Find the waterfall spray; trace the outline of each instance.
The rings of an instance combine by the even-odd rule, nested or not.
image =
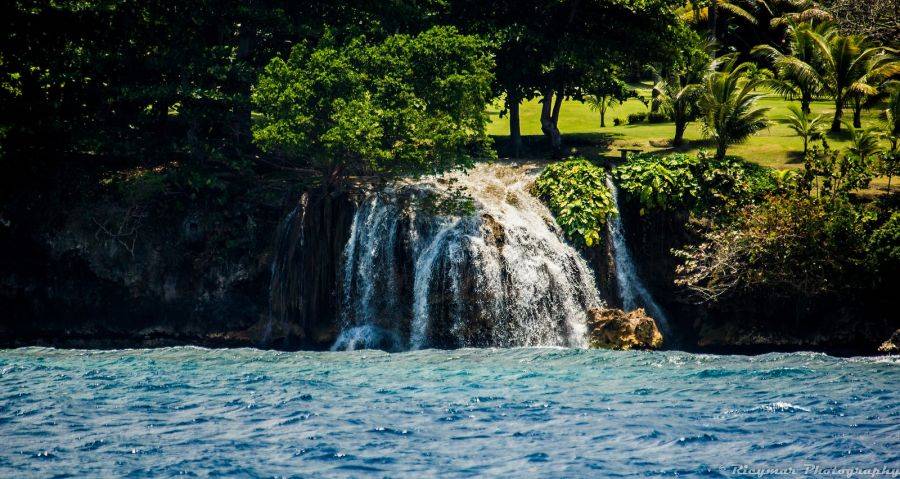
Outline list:
[[[577,251],[565,242],[548,209],[527,191],[539,168],[524,166],[479,165],[468,172],[410,181],[372,194],[357,211],[344,252],[343,277],[342,332],[332,349],[379,347],[386,349],[416,349],[428,347],[551,346],[583,347],[586,343],[586,311],[601,304],[592,271]],[[444,215],[415,209],[413,203],[424,195],[445,192],[451,183],[463,186],[475,202],[474,215]]]

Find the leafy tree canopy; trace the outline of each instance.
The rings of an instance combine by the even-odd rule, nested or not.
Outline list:
[[[469,164],[476,158],[490,155],[489,140],[485,132],[487,117],[485,108],[491,97],[493,59],[485,42],[474,36],[460,35],[453,27],[435,27],[415,36],[402,34],[390,36],[382,42],[370,42],[364,37],[356,37],[343,46],[327,36],[315,48],[299,43],[286,58],[275,57],[265,68],[253,93],[253,103],[260,116],[253,126],[254,141],[265,151],[297,166],[319,170],[334,180],[348,174],[377,174],[382,175],[431,173]]]

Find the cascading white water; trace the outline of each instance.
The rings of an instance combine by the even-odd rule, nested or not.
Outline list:
[[[357,211],[344,252],[343,277],[342,332],[333,349],[380,347],[385,349],[482,346],[559,346],[582,347],[586,344],[586,310],[602,305],[592,272],[580,254],[562,239],[562,234],[548,209],[527,190],[539,170],[536,166],[479,165],[467,173],[457,173],[410,182],[370,195]],[[464,187],[476,205],[472,216],[447,216],[428,214],[411,206],[413,199],[432,192],[448,191],[452,183]]]
[[[609,216],[608,223],[608,234],[612,241],[613,254],[615,262],[615,272],[618,291],[622,301],[622,310],[629,311],[642,307],[656,321],[658,326],[667,337],[669,332],[667,317],[644,284],[638,273],[625,237],[623,224],[619,214]],[[618,190],[611,178],[607,175],[606,184],[610,191],[614,205],[618,211]]]

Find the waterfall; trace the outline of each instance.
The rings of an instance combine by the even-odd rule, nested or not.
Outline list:
[[[408,181],[370,194],[356,211],[344,251],[341,278],[341,334],[332,349],[380,348],[392,350],[434,347],[541,346],[583,347],[586,343],[586,309],[602,305],[592,271],[578,252],[565,241],[549,210],[527,190],[540,169],[533,165],[479,165],[466,172]],[[454,215],[430,213],[415,205],[427,195],[447,193],[454,186],[462,186],[474,202],[474,214]]]
[[[305,218],[309,201],[309,195],[305,192],[287,217],[280,223],[276,233],[276,247],[277,253],[272,261],[269,294],[269,312],[262,336],[263,343],[267,343],[272,335],[273,325],[282,323],[286,311],[291,308],[299,308],[300,304],[304,299],[305,290],[292,291],[290,286],[297,270],[292,264],[297,253],[303,249],[306,241],[304,226]]]
[[[612,241],[612,246],[615,263],[615,272],[618,292],[622,301],[622,310],[629,311],[642,307],[655,320],[665,336],[670,338],[667,317],[644,284],[638,273],[625,237],[623,225],[620,214],[610,215],[608,222],[608,234]],[[618,190],[611,177],[607,175],[606,184],[610,191],[615,206],[618,211]]]

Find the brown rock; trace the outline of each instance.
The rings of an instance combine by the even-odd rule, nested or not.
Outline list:
[[[486,213],[482,215],[482,225],[487,234],[486,239],[489,243],[493,243],[502,248],[505,244],[506,240],[506,234],[503,227],[494,217]]]
[[[647,315],[643,309],[637,309],[627,313],[619,309],[594,308],[588,311],[589,345],[593,348],[624,350],[640,349],[644,350],[657,349],[663,344],[663,338],[654,320]]]
[[[900,354],[900,328],[893,333],[891,337],[879,346],[878,352],[888,354]]]

